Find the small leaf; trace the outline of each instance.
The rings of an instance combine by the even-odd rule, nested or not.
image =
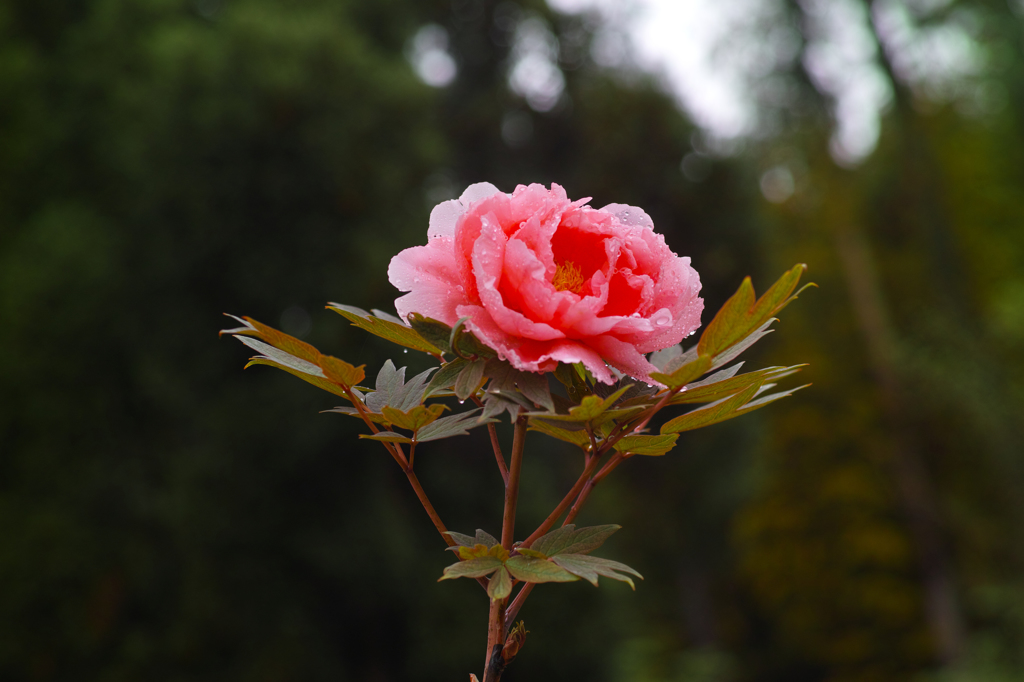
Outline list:
[[[408,382],[396,384],[388,401],[388,405],[400,410],[407,411],[422,403],[430,375],[437,369],[430,368],[411,378]],[[401,371],[404,375],[404,367]]]
[[[459,375],[470,362],[462,358],[457,358],[443,365],[432,378],[427,388],[425,396],[429,396],[437,391],[445,389],[452,388]]]
[[[359,410],[353,407],[344,406],[340,406],[332,409],[321,411],[325,413],[338,413],[362,419],[362,415],[360,414]],[[367,411],[367,417],[375,423],[382,424],[389,423],[383,416],[383,415]]]
[[[397,433],[389,431],[385,431],[375,434],[360,434],[358,438],[395,443],[411,443],[412,439]]]
[[[574,553],[585,554],[598,548],[614,533],[622,527],[612,524],[575,529],[574,524],[567,524],[545,535],[533,542],[530,548],[551,557],[565,553]]]
[[[607,410],[629,389],[631,385],[627,385],[620,388],[609,396],[603,399],[595,394],[584,397],[580,404],[571,408],[568,415],[534,412],[528,413],[530,417],[540,417],[546,420],[576,422],[593,422]]]
[[[677,433],[711,425],[739,416],[738,410],[754,396],[760,385],[754,384],[733,396],[679,416],[664,424],[661,429],[661,434]]]
[[[486,362],[482,360],[478,360],[472,362],[465,366],[458,376],[454,385],[454,390],[458,398],[463,401],[472,396],[483,381]]]
[[[546,373],[521,372],[517,372],[515,379],[516,388],[528,399],[534,403],[550,411],[554,411],[554,406]]]
[[[466,328],[466,322],[471,318],[463,317],[457,321],[450,333],[449,344],[453,352],[458,356],[472,359],[477,358],[492,358],[496,356],[495,351],[482,343]]]
[[[451,347],[449,341],[451,334],[451,327],[441,321],[431,318],[426,317],[418,313],[413,313],[409,315],[409,323],[412,329],[416,331],[420,336],[436,347],[440,349],[445,353],[451,353]]]
[[[768,328],[778,319],[774,318],[770,318],[745,338],[734,345],[722,353],[716,356],[712,365],[712,369],[726,365],[766,336],[774,331]]]
[[[317,377],[326,378],[322,370],[318,365],[259,340],[248,336],[238,335],[235,338],[252,349],[262,354],[258,359],[267,359],[296,371]]]
[[[463,577],[476,578],[483,577],[502,567],[502,562],[497,558],[490,556],[482,557],[459,562],[444,568],[443,575],[438,581]]]
[[[382,414],[389,422],[395,426],[415,432],[439,418],[447,407],[440,404],[435,404],[429,406],[419,405],[408,411],[402,411],[386,406],[382,409]]]
[[[457,544],[456,547],[448,549],[456,549],[463,546],[471,547],[477,544],[477,540],[472,536],[461,533],[450,531],[446,531],[446,535],[450,536]]]
[[[796,392],[810,386],[812,384],[807,384],[786,391],[782,391],[770,394],[750,401],[737,411],[738,415],[742,415],[765,406],[781,398],[790,396]]]
[[[535,583],[560,582],[569,582],[579,580],[577,576],[549,561],[521,555],[509,557],[505,564],[506,569],[518,580]]]
[[[712,357],[705,355],[700,355],[672,372],[668,374],[653,372],[650,377],[672,389],[683,386],[704,374],[711,367],[712,361]]]
[[[357,367],[337,358],[326,355],[321,355],[319,364],[325,375],[328,379],[336,383],[350,387],[359,384],[365,377],[364,365]]]
[[[481,529],[476,529],[474,543],[483,544],[489,548],[498,545],[499,541],[492,535]]]
[[[653,365],[660,371],[664,372],[668,363],[683,355],[683,350],[681,344],[679,344],[657,351],[651,354],[648,360]]]
[[[632,435],[624,437],[614,446],[617,451],[634,455],[659,456],[664,455],[674,447],[678,438],[678,433],[659,435]]]
[[[698,354],[714,356],[718,355],[745,338],[766,323],[776,313],[786,306],[793,298],[792,294],[806,268],[804,264],[799,264],[778,279],[761,298],[755,301],[755,293],[749,277],[745,278],[737,292],[729,299],[705,330],[698,344]]]
[[[487,589],[487,593],[492,601],[497,601],[508,597],[511,592],[512,586],[512,581],[508,571],[503,566],[490,578]]]
[[[536,431],[565,442],[571,443],[586,450],[591,446],[590,438],[585,430],[570,431],[554,425],[542,419],[536,418],[531,418],[529,422],[529,430]]]
[[[680,393],[671,400],[669,404],[709,403],[733,395],[754,384],[760,385],[767,381],[773,381],[792,374],[800,370],[804,365],[789,367],[778,367],[768,368],[709,383],[702,382],[698,385],[688,386]],[[722,372],[708,378],[713,378]]]
[[[475,418],[479,408],[474,410],[439,419],[421,429],[417,435],[417,442],[426,442],[458,435],[468,435],[468,430],[492,421],[481,422]]]
[[[508,412],[511,420],[515,420],[518,414],[520,407],[519,403],[506,399],[505,397],[488,392],[485,396],[485,403],[483,411],[479,418],[480,423],[493,420],[492,418],[504,412]]]
[[[517,548],[517,552],[522,555],[533,558],[542,559],[546,559],[549,557],[541,552],[528,548]]]
[[[244,336],[253,336],[259,338],[273,346],[290,355],[317,365],[320,354],[316,348],[309,344],[248,317],[240,318],[228,315],[234,319],[241,321],[246,326],[232,330],[223,330],[222,334],[226,333],[233,334],[237,337]]]
[[[442,350],[425,339],[414,330],[389,315],[385,317],[378,312],[378,316],[374,317],[365,311],[355,307],[334,303],[330,303],[327,308],[341,314],[355,326],[387,340],[402,346],[434,355],[442,355]]]
[[[628,583],[635,591],[635,586],[631,578],[625,574],[630,574],[638,578],[643,578],[637,571],[624,564],[606,559],[579,554],[564,554],[553,557],[552,561],[573,574],[591,582],[594,586],[598,586],[598,577],[602,576]]]
[[[304,372],[298,371],[292,368],[278,363],[272,360],[257,357],[250,360],[245,366],[245,368],[255,365],[264,365],[283,370],[317,387],[341,397],[348,398],[348,396],[342,388],[326,379],[326,378],[314,376]]]

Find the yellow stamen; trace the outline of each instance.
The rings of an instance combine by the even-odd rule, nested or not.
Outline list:
[[[585,283],[580,269],[571,261],[565,261],[558,265],[552,282],[557,291],[570,291],[579,295]]]

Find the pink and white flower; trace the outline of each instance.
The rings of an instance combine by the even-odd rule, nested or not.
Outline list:
[[[586,205],[589,199],[570,201],[561,186],[519,185],[510,196],[486,182],[469,186],[459,199],[441,203],[431,212],[427,245],[408,248],[391,259],[389,281],[406,294],[396,300],[397,312],[404,318],[414,312],[454,325],[460,317],[468,317],[467,327],[482,341],[519,370],[541,372],[553,370],[558,363],[583,363],[601,382],[612,383],[615,379],[607,364],[630,376],[649,382],[653,367],[644,355],[678,343],[699,326],[703,303],[699,295],[701,283],[688,258],[673,253],[644,210],[615,203],[596,210]]]

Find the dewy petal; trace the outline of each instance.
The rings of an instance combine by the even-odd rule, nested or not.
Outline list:
[[[411,313],[416,312],[453,325],[457,320],[456,307],[465,300],[465,294],[452,246],[452,239],[445,237],[437,237],[424,246],[412,247],[401,252],[391,259],[388,271],[389,280],[398,290],[410,292],[396,300],[395,305],[399,316],[404,319]]]
[[[473,184],[467,187],[459,198],[459,200],[465,208],[469,208],[470,205],[492,195],[501,193],[499,189],[492,184],[487,182],[483,182]]]
[[[458,220],[472,204],[491,195],[500,193],[500,189],[489,183],[484,182],[471,185],[462,193],[459,199],[442,202],[434,207],[431,212],[429,221],[428,238],[443,236],[454,237],[455,229]]]
[[[499,292],[498,285],[502,278],[505,264],[505,235],[500,225],[489,215],[482,218],[480,236],[475,243],[472,257],[473,271],[480,300],[494,322],[507,334],[537,340],[547,340],[564,338],[565,334],[545,323],[533,321],[521,313],[508,307]]]
[[[658,371],[634,345],[607,335],[586,340],[588,344],[600,353],[602,357],[619,370],[633,377],[650,384],[657,383],[650,377],[650,373]]]
[[[641,227],[649,230],[653,232],[654,228],[653,221],[647,213],[639,208],[628,205],[612,203],[602,207],[600,211],[614,216],[623,224],[632,227]]]
[[[522,371],[540,372],[553,371],[559,362],[570,364],[580,362],[584,364],[598,380],[611,385],[615,380],[599,353],[584,344],[566,339],[542,341],[511,337],[498,327],[485,309],[479,306],[460,306],[458,310],[459,317],[468,317],[467,326],[483,343],[498,352],[500,358],[507,361],[513,366]]]

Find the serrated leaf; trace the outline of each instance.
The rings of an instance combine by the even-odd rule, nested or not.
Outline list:
[[[507,399],[502,396],[493,394],[488,392],[485,396],[484,408],[479,418],[480,423],[490,420],[499,415],[503,412],[507,412],[510,416],[510,420],[514,420],[517,416],[520,406],[518,403]]]
[[[397,369],[389,358],[381,367],[376,378],[375,391],[366,396],[365,404],[374,412],[380,413],[383,406],[391,404],[392,397],[404,384],[404,377],[406,368]]]
[[[516,388],[528,399],[533,403],[551,411],[555,410],[546,373],[518,372],[515,378]]]
[[[390,423],[397,427],[413,431],[417,431],[439,418],[447,407],[440,404],[436,404],[428,406],[419,405],[408,411],[401,411],[386,405],[382,410],[382,415]]]
[[[441,418],[421,429],[417,435],[417,442],[427,442],[458,435],[468,435],[468,430],[475,427],[480,426],[493,420],[481,422],[475,418],[479,408],[471,411]]]
[[[438,391],[453,387],[456,380],[461,372],[470,362],[462,358],[455,358],[454,360],[443,365],[432,378],[427,388],[425,396],[429,396]]]
[[[335,357],[321,354],[319,361],[320,366],[327,379],[336,383],[342,384],[349,387],[356,385],[365,378],[365,365],[357,367]]]
[[[411,313],[409,317],[408,321],[411,328],[417,332],[420,336],[436,347],[440,349],[445,353],[451,353],[451,347],[449,342],[451,334],[451,327],[443,322],[435,319],[426,317],[418,313]]]
[[[759,384],[753,384],[735,395],[679,416],[664,424],[661,429],[661,434],[678,433],[712,425],[740,415],[737,411],[747,403],[755,394],[759,388]]]
[[[520,555],[509,557],[504,566],[517,580],[535,583],[562,582],[569,582],[579,580],[577,576],[562,568],[551,561]]]
[[[663,373],[657,372],[651,373],[651,378],[671,389],[677,388],[693,381],[702,375],[710,369],[712,362],[712,357],[705,355],[698,355],[697,357],[676,369],[670,373]]]
[[[698,344],[698,354],[714,356],[720,354],[746,337],[760,327],[792,300],[791,295],[799,282],[800,277],[806,269],[805,265],[799,264],[779,278],[760,299],[755,301],[755,292],[749,277],[745,278],[736,293],[725,303],[720,311],[705,329]]]
[[[458,398],[463,401],[472,396],[483,381],[486,362],[483,360],[477,360],[467,364],[458,375],[454,385],[454,390]]]
[[[570,431],[552,424],[539,418],[531,418],[529,422],[529,430],[536,431],[565,442],[571,443],[586,450],[591,444],[589,435],[584,430]]]
[[[397,385],[392,392],[388,405],[400,410],[409,411],[423,402],[426,389],[430,376],[437,368],[430,368],[412,378],[406,383]]]
[[[508,571],[503,567],[493,574],[488,583],[487,593],[493,602],[508,597],[511,592],[512,586],[512,581]]]
[[[365,311],[355,307],[334,303],[330,303],[327,308],[340,314],[351,322],[355,326],[379,337],[405,347],[435,355],[441,355],[442,350],[425,339],[413,329],[390,316],[385,318],[379,314],[375,318]]]
[[[390,431],[384,431],[376,434],[360,434],[358,438],[395,443],[412,443],[412,438]]]
[[[567,524],[543,536],[532,543],[530,549],[541,552],[550,557],[565,553],[572,553],[585,554],[599,547],[614,533],[622,527],[618,525],[611,524],[577,529],[574,524]]]
[[[502,561],[492,556],[488,556],[481,558],[477,558],[459,562],[444,568],[442,577],[438,581],[463,577],[476,578],[483,577],[502,567]]]
[[[614,447],[617,451],[634,455],[661,456],[673,449],[678,438],[678,434],[663,434],[661,435],[634,435],[626,436],[616,443]]]
[[[629,575],[642,579],[641,575],[634,569],[624,564],[606,559],[579,554],[564,554],[553,557],[552,561],[569,572],[591,582],[594,586],[598,586],[598,577],[602,576],[627,583],[635,590],[635,586]]]

